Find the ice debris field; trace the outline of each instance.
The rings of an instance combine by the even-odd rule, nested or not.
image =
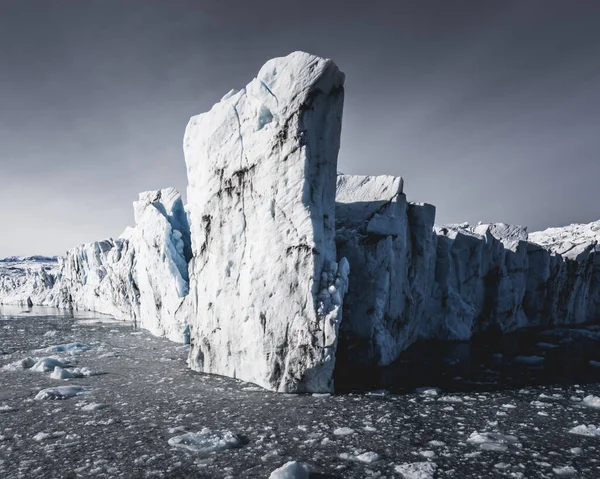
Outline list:
[[[2,307],[0,311],[0,382],[5,386],[0,389],[0,477],[63,477],[69,475],[100,477],[230,477],[282,478],[323,477],[342,478],[589,477],[600,477],[600,385],[598,369],[590,365],[581,382],[530,380],[530,386],[514,388],[473,385],[468,376],[446,391],[426,369],[420,369],[421,383],[409,392],[369,389],[340,394],[277,395],[238,380],[192,372],[186,366],[188,347],[139,331],[133,324],[74,314],[68,317],[53,309],[30,310]],[[600,336],[596,331],[581,328],[556,334],[552,354],[585,338],[600,352]],[[485,360],[472,351],[474,362],[486,361],[487,375],[500,353],[508,363],[509,354],[494,346]],[[511,373],[527,372],[540,374],[540,364],[513,362]],[[588,356],[564,361],[584,371]],[[55,371],[95,371],[63,377]],[[540,336],[538,331],[528,339],[534,349]],[[527,350],[513,352],[512,360]],[[468,360],[463,354],[456,366]]]

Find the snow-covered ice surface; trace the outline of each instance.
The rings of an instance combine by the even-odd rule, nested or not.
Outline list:
[[[48,315],[16,314],[0,309],[0,367],[31,357],[38,358],[35,352],[59,344],[82,343],[91,347],[80,354],[59,356],[74,363],[67,370],[86,368],[107,374],[58,382],[47,373],[32,372],[27,368],[0,370],[0,477],[9,479],[21,477],[147,477],[266,478],[291,460],[309,465],[312,477],[349,478],[398,478],[567,477],[600,478],[598,410],[583,403],[585,397],[600,397],[600,371],[587,363],[599,349],[599,341],[582,335],[553,349],[538,349],[539,341],[551,341],[550,336],[533,333],[529,339],[512,340],[512,349],[499,344],[471,345],[468,354],[454,354],[455,365],[441,359],[449,374],[463,374],[463,381],[437,382],[426,364],[404,363],[421,377],[406,393],[398,394],[397,388],[388,387],[386,394],[369,395],[364,391],[326,396],[274,394],[236,380],[197,373],[186,368],[187,348],[124,324],[63,316],[59,322]],[[168,445],[173,438],[201,432],[206,428],[221,435],[219,441],[236,436],[240,441],[236,448],[197,452]],[[40,390],[64,386],[88,388],[84,394],[60,400],[34,400]],[[512,360],[518,356],[545,355],[543,365],[519,364]],[[474,433],[504,447],[487,449],[474,439]],[[477,373],[496,378],[498,384],[477,384]],[[417,387],[439,388],[438,395],[425,395],[414,392]],[[554,377],[540,375],[549,364],[556,368]],[[521,386],[508,388],[502,381],[506,375]],[[486,367],[468,374],[477,362]],[[572,372],[578,383],[564,379]],[[466,342],[453,345],[459,352]]]

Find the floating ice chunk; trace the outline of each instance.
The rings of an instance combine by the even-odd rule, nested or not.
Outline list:
[[[572,477],[576,475],[577,471],[574,467],[570,466],[563,466],[565,467],[561,467],[553,468],[553,472],[560,477]]]
[[[17,411],[17,409],[7,405],[0,405],[0,413],[4,413]]]
[[[355,460],[368,464],[371,464],[380,460],[380,455],[372,451],[369,451],[355,456]]]
[[[395,472],[399,473],[402,479],[433,479],[437,468],[437,464],[430,462],[417,462],[415,463],[411,463],[399,465],[395,466]]]
[[[70,379],[76,377],[69,371],[59,366],[56,366],[50,376],[52,379],[56,379],[63,380]]]
[[[333,431],[333,434],[337,436],[341,436],[350,435],[355,433],[354,429],[347,427],[340,427],[342,428],[338,428]]]
[[[240,438],[235,434],[229,431],[213,431],[205,427],[201,432],[193,433],[188,433],[170,438],[168,442],[170,446],[188,450],[194,452],[206,454],[222,451],[239,447],[242,445]]]
[[[19,360],[12,363],[6,365],[1,368],[4,371],[12,371],[31,368],[37,362],[33,359],[29,357]]]
[[[60,400],[84,394],[89,391],[90,388],[81,386],[61,386],[59,387],[43,389],[36,395],[35,399],[38,400]]]
[[[438,396],[441,392],[442,391],[438,388],[432,387],[420,387],[415,389],[415,393],[420,395],[429,396]]]
[[[60,437],[65,435],[66,434],[62,431],[58,431],[60,432],[56,432],[50,433],[40,432],[33,437],[34,440],[39,442],[47,439],[51,439]]]
[[[270,474],[269,479],[308,479],[310,472],[309,468],[307,464],[295,461],[290,461],[279,468],[275,470]]]
[[[533,365],[538,365],[543,363],[544,362],[544,358],[539,356],[518,356],[514,358],[514,362],[518,364]]]
[[[569,433],[579,435],[591,437],[595,437],[600,436],[600,427],[593,425],[579,425],[569,430]]]
[[[590,360],[589,363],[592,367],[600,368],[600,361],[598,361]]]
[[[93,371],[86,367],[80,368],[76,368],[71,371],[58,366],[56,366],[50,376],[52,379],[67,380],[67,379],[80,378],[88,377],[105,374],[104,372],[98,371]]]
[[[378,390],[369,391],[365,394],[368,396],[377,397],[383,397],[387,396],[391,394],[388,390],[382,389]]]
[[[457,396],[443,396],[438,399],[438,401],[444,402],[455,403],[463,403],[464,401],[461,397]]]
[[[430,440],[428,444],[433,447],[443,447],[446,445],[445,442],[437,440]]]
[[[105,404],[97,403],[91,403],[82,407],[81,410],[86,411],[94,411],[106,408],[107,407]]]
[[[600,397],[595,396],[591,395],[587,395],[589,396],[584,397],[582,403],[587,406],[593,408],[600,408]]]
[[[55,358],[41,358],[31,369],[32,371],[41,372],[48,372],[53,371],[57,367],[62,368],[66,368],[67,366],[66,364]]]
[[[68,343],[66,344],[62,344],[49,346],[46,350],[47,352],[60,353],[66,353],[71,355],[75,355],[80,354],[91,349],[89,345],[81,343]]]
[[[507,450],[509,444],[513,444],[517,442],[517,437],[510,435],[506,435],[494,432],[473,432],[467,440],[467,443],[479,446],[481,449],[486,450],[499,452],[503,452]]]

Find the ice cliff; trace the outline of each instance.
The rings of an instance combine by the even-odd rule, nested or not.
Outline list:
[[[191,118],[185,133],[184,150],[188,175],[188,207],[192,236],[191,291],[183,316],[190,321],[191,340],[190,365],[193,369],[235,377],[281,392],[331,391],[338,332],[348,270],[346,260],[336,260],[335,231],[336,170],[341,128],[344,76],[332,61],[297,52],[286,57],[269,61],[245,88],[228,94],[208,112]]]
[[[144,192],[134,204],[135,224],[119,237],[72,248],[59,262],[15,261],[0,262],[0,303],[41,304],[92,310],[135,321],[143,328],[176,341],[191,340],[189,363],[194,370],[230,376],[279,392],[331,392],[333,369],[388,365],[418,339],[467,339],[480,332],[507,332],[523,327],[600,321],[600,222],[559,228],[528,234],[524,227],[501,224],[435,226],[435,206],[407,201],[402,178],[389,176],[357,176],[336,174],[344,93],[344,76],[331,61],[300,52],[267,62],[245,88],[228,92],[209,112],[191,118],[183,137],[188,179],[187,206],[173,188]]]

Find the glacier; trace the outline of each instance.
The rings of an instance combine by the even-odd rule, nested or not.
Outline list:
[[[402,177],[336,174],[342,122],[345,76],[331,60],[296,51],[288,56],[269,60],[243,89],[230,91],[207,112],[191,118],[184,133],[183,147],[188,180],[186,205],[175,188],[143,192],[133,204],[135,223],[120,236],[77,246],[59,258],[10,258],[0,261],[0,304],[43,305],[95,311],[135,322],[155,335],[190,344],[189,365],[194,370],[233,377],[278,392],[332,392],[334,369],[389,365],[414,342],[425,339],[466,340],[479,333],[508,333],[524,327],[586,323],[600,321],[600,221],[529,233],[525,227],[500,223],[436,225],[434,205],[407,201]]]

